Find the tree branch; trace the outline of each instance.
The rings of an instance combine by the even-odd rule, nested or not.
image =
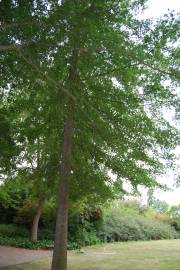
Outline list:
[[[163,70],[159,69],[161,68],[155,67],[147,63],[143,62],[142,63],[138,63],[143,65],[148,67],[149,67],[149,68],[159,72],[159,73],[164,74],[171,76],[172,76],[176,77],[176,73],[175,75],[174,73]]]
[[[45,23],[41,23],[39,24],[38,22],[34,22],[30,21],[28,22],[14,23],[7,23],[9,24],[5,23],[1,23],[0,25],[0,29],[4,30],[7,29],[15,27],[25,26],[28,25],[28,26],[31,25],[36,25],[40,26]]]
[[[30,46],[35,45],[38,43],[36,42],[26,42],[28,43],[21,44],[17,44],[5,45],[1,45],[0,43],[0,51],[7,51],[18,50],[22,48]]]

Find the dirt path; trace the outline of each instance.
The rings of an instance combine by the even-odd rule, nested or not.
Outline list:
[[[3,267],[11,265],[19,264],[25,262],[27,262],[35,260],[40,260],[51,256],[52,255],[52,251],[40,250],[32,250],[17,248],[4,246],[0,246],[0,268]]]

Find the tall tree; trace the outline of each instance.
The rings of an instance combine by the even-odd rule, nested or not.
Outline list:
[[[2,39],[3,43],[0,47],[2,53],[2,59],[6,64],[6,68],[3,74],[2,87],[8,84],[11,89],[29,89],[42,94],[47,92],[46,100],[50,110],[54,110],[54,116],[57,120],[56,133],[61,144],[59,148],[59,166],[57,170],[59,177],[59,207],[57,213],[55,245],[53,257],[52,270],[67,270],[67,252],[66,248],[67,240],[68,190],[77,189],[81,192],[96,193],[103,194],[114,188],[122,189],[123,182],[128,181],[135,189],[138,185],[153,186],[157,185],[154,175],[163,171],[163,160],[169,159],[169,150],[174,147],[177,142],[177,131],[163,118],[162,109],[171,106],[175,106],[177,99],[174,89],[179,78],[178,67],[178,50],[173,44],[177,42],[178,30],[178,21],[172,13],[156,22],[138,20],[136,14],[138,10],[144,7],[145,1],[140,0],[132,1],[104,1],[100,0],[76,1],[64,1],[49,0],[45,1],[33,1],[26,3],[10,1],[1,1],[5,12],[3,23]],[[113,181],[108,175],[109,170],[118,176]],[[46,126],[51,126],[51,119]]]

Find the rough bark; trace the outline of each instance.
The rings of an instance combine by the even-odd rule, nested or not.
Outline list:
[[[38,239],[38,230],[39,222],[41,215],[44,203],[44,199],[40,199],[37,206],[33,220],[32,224],[31,233],[31,241],[36,242]]]

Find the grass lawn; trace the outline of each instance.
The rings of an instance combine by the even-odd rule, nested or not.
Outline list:
[[[180,239],[176,240],[164,240],[144,242],[137,242],[119,243],[109,244],[101,246],[97,246],[89,248],[85,248],[83,254],[75,252],[69,252],[68,259],[68,270],[180,270]],[[15,266],[8,267],[5,269],[24,270],[49,270],[51,261],[49,258],[48,260],[36,261]]]

